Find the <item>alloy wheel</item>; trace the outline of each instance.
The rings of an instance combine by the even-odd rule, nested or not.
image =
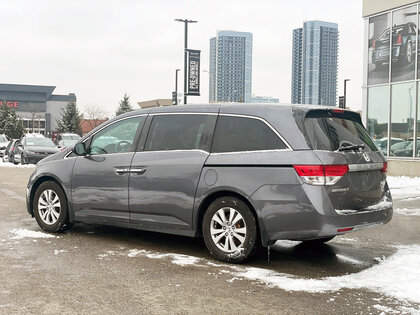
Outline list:
[[[56,223],[60,215],[61,209],[61,205],[60,200],[58,196],[55,191],[51,189],[48,189],[43,191],[39,197],[38,202],[38,211],[41,219],[45,224],[52,225]]]
[[[210,231],[211,237],[215,245],[220,249],[225,252],[230,253],[236,252],[238,249],[243,247],[246,237],[247,230],[244,218],[242,216],[238,211],[233,208],[229,207],[225,207],[216,211],[213,216],[211,220]]]

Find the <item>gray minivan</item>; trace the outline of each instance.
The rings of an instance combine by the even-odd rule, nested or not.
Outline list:
[[[27,210],[46,232],[61,232],[77,222],[109,225],[197,237],[202,236],[212,256],[224,261],[240,262],[252,255],[260,245],[268,246],[281,239],[320,243],[328,241],[337,235],[389,222],[392,217],[392,200],[386,180],[387,163],[382,153],[375,145],[363,126],[359,114],[350,111],[324,106],[245,104],[213,104],[178,106],[140,110],[118,116],[95,129],[81,139],[74,147],[43,159],[30,177],[27,187]]]

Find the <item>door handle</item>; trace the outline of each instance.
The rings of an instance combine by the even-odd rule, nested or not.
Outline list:
[[[146,168],[131,168],[130,171],[130,173],[135,173],[133,174],[141,175],[145,173],[146,172]]]
[[[114,168],[114,172],[118,175],[122,175],[130,172],[130,169],[128,168]]]

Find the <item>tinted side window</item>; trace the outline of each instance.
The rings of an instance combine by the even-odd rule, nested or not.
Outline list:
[[[134,151],[136,143],[133,143],[137,131],[139,127],[141,128],[144,123],[146,116],[140,116],[122,120],[103,129],[94,135],[90,147],[90,155],[103,154],[122,153]]]
[[[223,116],[219,116],[217,123],[213,141],[212,152],[218,153],[225,152],[252,151],[280,149],[286,149],[286,146],[282,140],[263,122],[257,119],[250,118]]]
[[[199,149],[209,151],[211,141],[211,137],[216,119],[217,115],[181,114],[174,115],[158,115],[153,118],[145,146],[145,151],[176,150],[182,150]]]

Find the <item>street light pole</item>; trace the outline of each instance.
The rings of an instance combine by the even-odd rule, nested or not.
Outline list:
[[[187,84],[188,86],[187,77],[187,59],[188,39],[188,23],[197,23],[197,21],[185,19],[175,19],[175,21],[182,22],[183,22],[185,26],[184,41],[184,104],[187,104]]]
[[[343,108],[346,109],[346,85],[347,81],[350,81],[350,79],[345,79],[344,82],[344,101]]]
[[[175,101],[175,105],[178,105],[178,73],[180,70],[181,69],[176,69],[175,80],[175,97],[176,97]]]

